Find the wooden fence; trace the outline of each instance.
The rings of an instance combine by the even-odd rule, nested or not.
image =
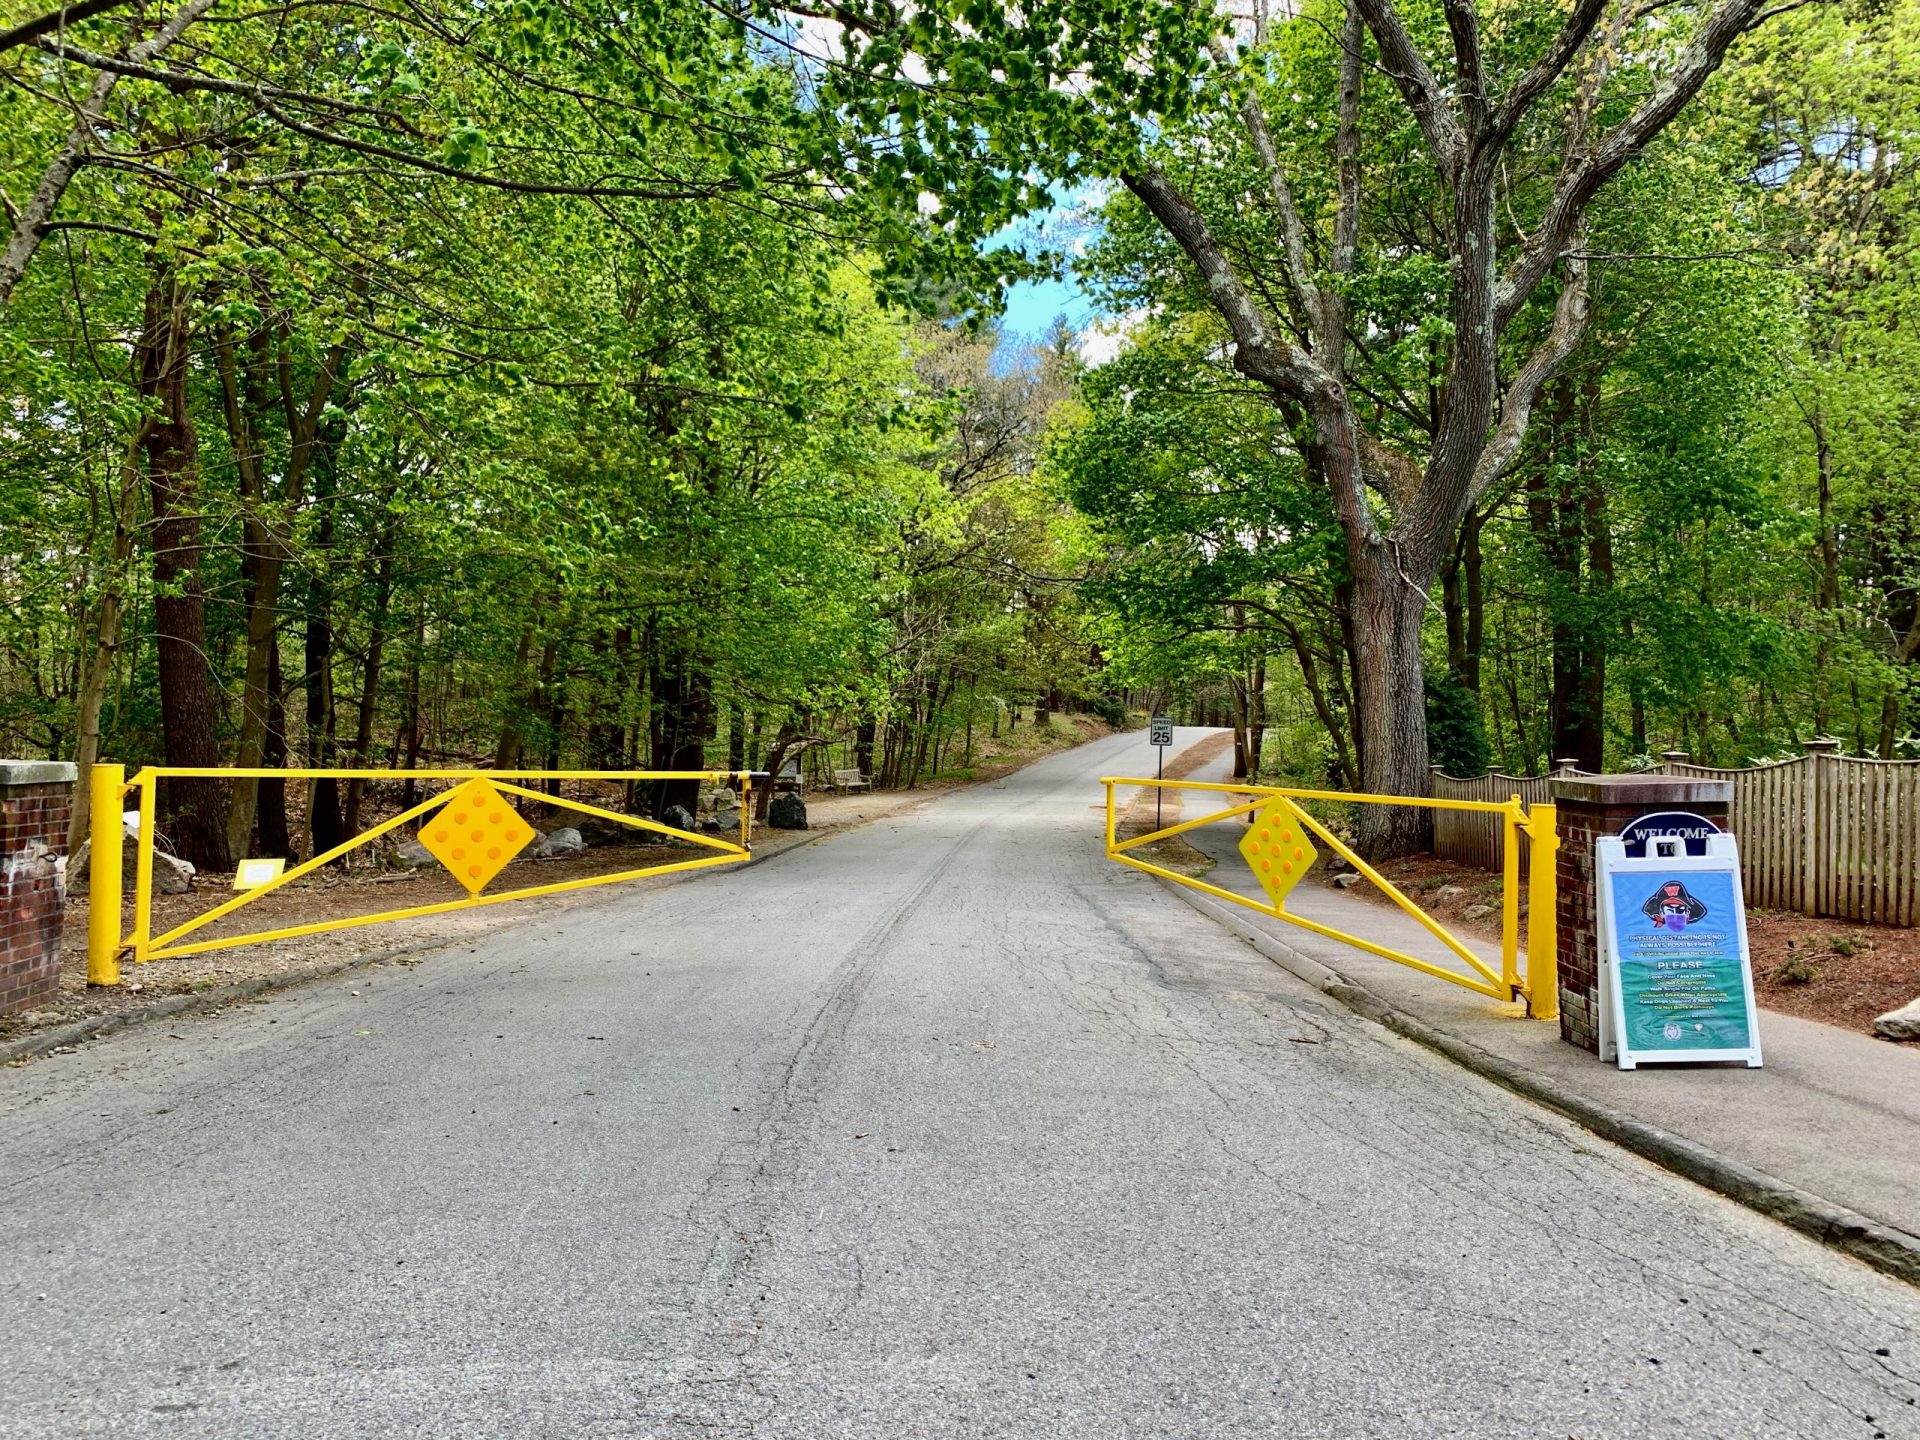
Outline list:
[[[1673,751],[1653,773],[1732,781],[1729,826],[1739,839],[1746,896],[1753,906],[1897,926],[1920,925],[1920,761],[1882,761],[1837,755],[1835,741],[1809,742],[1806,755],[1751,769],[1695,765]],[[1434,853],[1450,860],[1492,870],[1501,868],[1497,816],[1436,811]],[[1464,781],[1434,771],[1433,794],[1448,798],[1503,800],[1517,793],[1529,804],[1547,801],[1551,777],[1512,777],[1497,772]],[[1587,773],[1565,765],[1553,774],[1569,776]]]

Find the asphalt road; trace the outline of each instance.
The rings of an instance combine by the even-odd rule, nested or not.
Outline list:
[[[1140,737],[1120,737],[750,868],[622,894],[408,969],[367,970],[219,1018],[140,1030],[0,1075],[0,1435],[707,1437],[1742,1437],[1920,1437],[1920,1295],[1614,1149],[1328,1005],[1143,877],[1100,858],[1098,774],[1151,766]]]

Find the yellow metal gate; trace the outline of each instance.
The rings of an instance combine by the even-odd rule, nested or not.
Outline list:
[[[1557,846],[1553,805],[1525,806],[1517,795],[1500,803],[1125,777],[1106,777],[1106,855],[1115,861],[1250,909],[1502,1001],[1524,1000],[1530,1017],[1558,1019],[1554,856]],[[1501,965],[1498,971],[1366,861],[1300,803],[1317,801],[1485,812],[1499,816],[1503,867]],[[1465,968],[1451,968],[1288,911],[1289,894],[1321,856],[1321,846],[1347,860],[1355,870],[1436,938]],[[1131,853],[1157,841],[1244,816],[1251,817],[1238,847],[1266,896],[1266,903],[1153,863]],[[1213,792],[1252,798],[1211,814],[1122,839],[1116,833],[1116,787]],[[1531,846],[1525,974],[1520,969],[1520,839],[1524,835]]]
[[[141,962],[560,893],[649,876],[745,862],[751,858],[752,786],[765,772],[727,771],[505,771],[447,770],[143,768],[129,779],[122,765],[96,765],[89,776],[90,834],[89,984],[119,984],[119,956],[125,951]],[[321,854],[290,867],[268,860],[269,874],[249,885],[244,870],[236,879],[236,896],[155,936],[151,927],[158,785],[169,778],[452,782],[447,788]],[[422,843],[468,893],[464,898],[216,938],[188,938],[277,890],[414,821]],[[537,833],[515,810],[509,796],[577,812],[711,850],[711,855],[497,892],[486,889]],[[741,813],[737,840],[670,827],[660,822],[533,789],[520,782],[568,781],[618,782],[693,781],[738,783]],[[138,814],[132,929],[124,932],[123,905],[100,902],[122,892],[122,813],[128,795],[135,796]]]

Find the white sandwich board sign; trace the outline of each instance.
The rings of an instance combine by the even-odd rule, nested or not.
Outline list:
[[[1595,841],[1601,954],[1601,1056],[1628,1070],[1647,1063],[1739,1061],[1756,1068],[1762,1063],[1737,847],[1734,837],[1717,831],[1707,836],[1653,835],[1644,839],[1644,854],[1632,854],[1628,837],[1600,837]]]

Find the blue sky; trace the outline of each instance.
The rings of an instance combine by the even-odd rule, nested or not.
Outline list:
[[[1039,339],[1058,316],[1076,330],[1082,330],[1104,314],[1070,272],[1057,279],[1017,284],[1009,288],[1002,329],[1008,341]],[[988,241],[989,246],[1025,243],[1030,249],[1055,248],[1071,252],[1076,241],[1091,238],[1096,227],[1090,210],[1099,200],[1092,186],[1071,190],[1054,188],[1055,205],[1010,226]]]
[[[1070,274],[1063,279],[1036,283],[1024,282],[1011,287],[1008,293],[1003,329],[1011,337],[1037,338],[1045,333],[1057,316],[1063,316],[1075,330],[1084,329],[1101,313]]]

